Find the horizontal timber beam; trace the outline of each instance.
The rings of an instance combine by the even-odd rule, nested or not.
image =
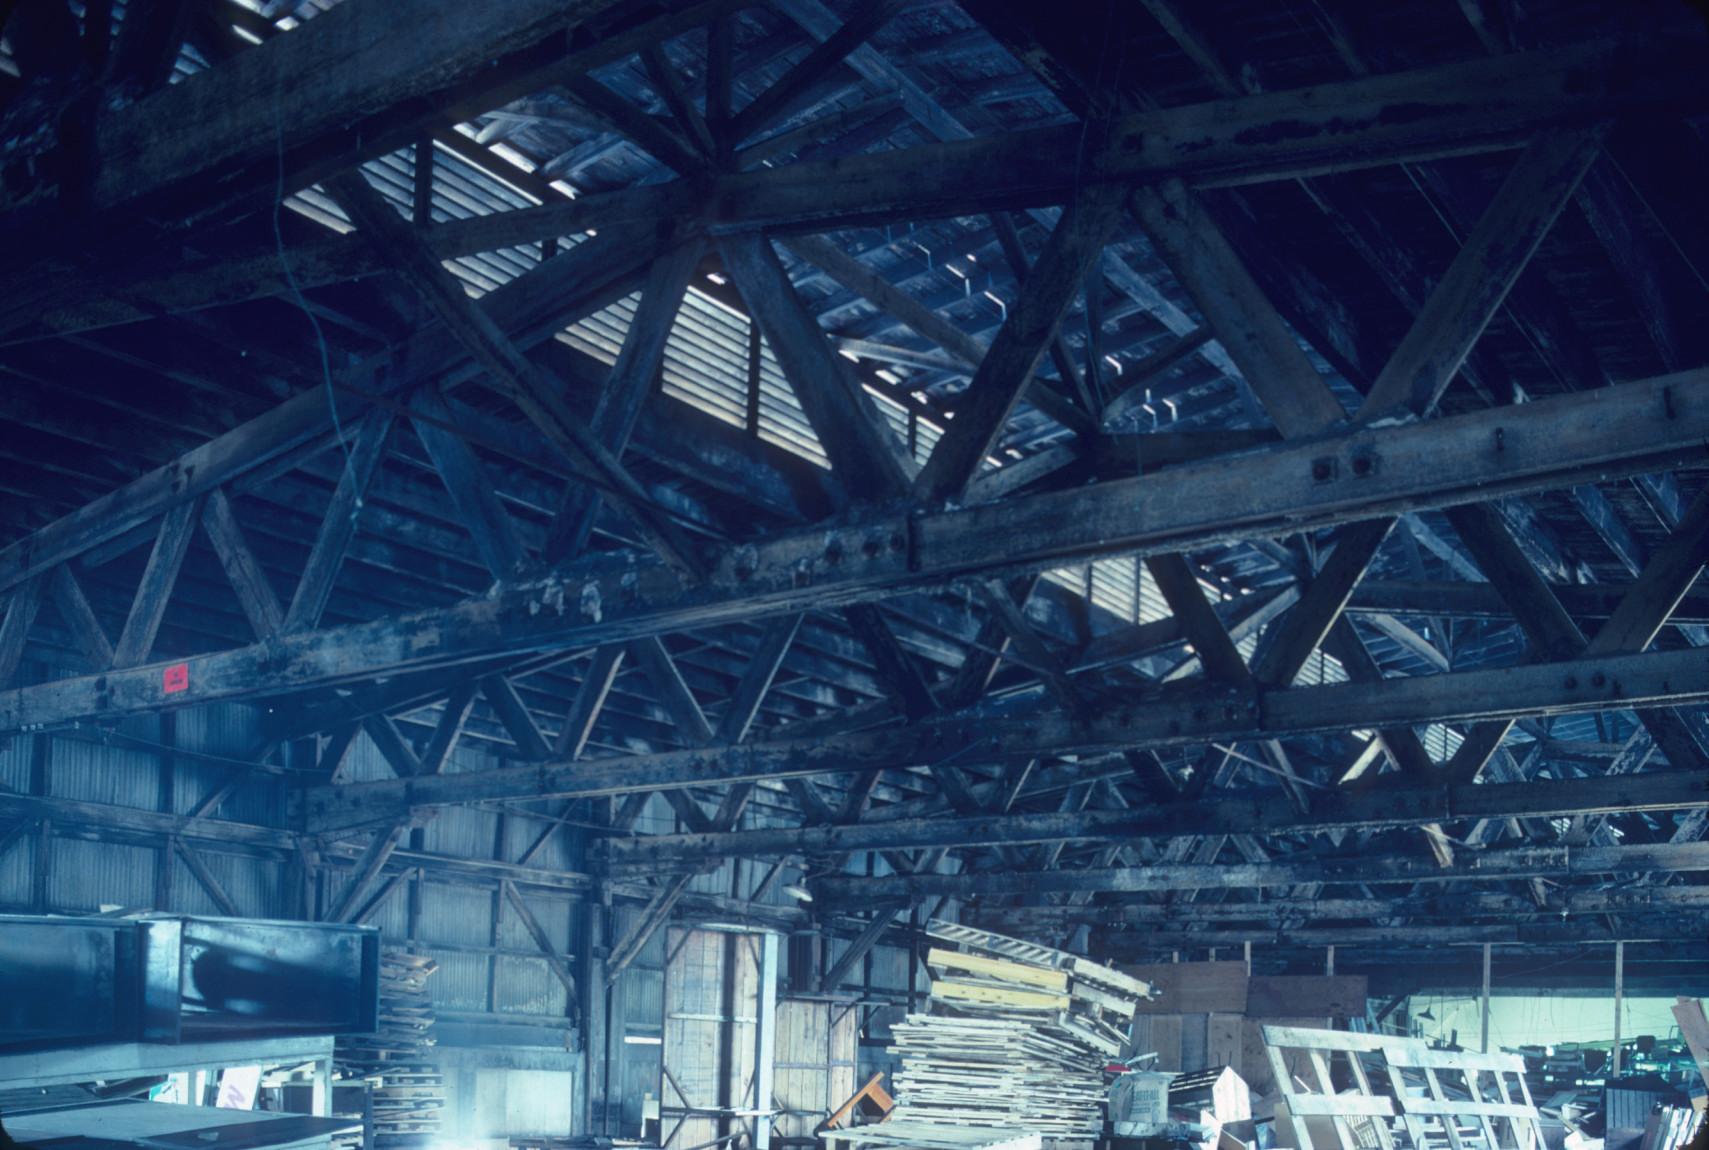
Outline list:
[[[1364,920],[1387,917],[1464,922],[1481,918],[1662,913],[1674,910],[1709,911],[1709,886],[1650,885],[1601,890],[1552,888],[1541,906],[1531,894],[1456,891],[1450,894],[1339,898],[1279,896],[1246,902],[1141,903],[1125,902],[1109,906],[1050,904],[984,908],[977,917],[977,925],[1016,934],[1051,926],[1086,924],[1110,929],[1219,924],[1227,928],[1233,924],[1304,925],[1315,921]]]
[[[1709,870],[1709,842],[1612,846],[1526,846],[1478,851],[1460,850],[1453,865],[1445,867],[1431,856],[1354,854],[1338,857],[1234,864],[1163,864],[1132,868],[893,875],[873,878],[841,875],[821,877],[810,885],[816,900],[832,906],[868,905],[876,899],[952,897],[1050,892],[1094,892],[1137,893],[1204,889],[1247,889],[1316,884],[1422,883],[1566,878],[1659,870],[1680,872]]]
[[[647,866],[703,863],[726,857],[765,857],[841,853],[846,851],[996,846],[1054,842],[1122,842],[1137,838],[1173,838],[1186,835],[1305,833],[1415,825],[1461,819],[1548,817],[1628,811],[1709,807],[1709,773],[1681,771],[1543,782],[1392,788],[1314,795],[1311,810],[1304,814],[1264,793],[1247,798],[1163,805],[1137,809],[1012,814],[1001,817],[912,819],[843,826],[750,829],[728,834],[674,834],[610,840],[604,846],[611,864]]]
[[[679,180],[435,225],[423,237],[442,258],[488,251],[625,223],[649,223],[703,214],[713,231],[822,231],[854,224],[1062,205],[1086,182],[1146,183],[1179,176],[1194,187],[1237,185],[1516,147],[1540,130],[1664,104],[1674,111],[1705,102],[1695,44],[1635,44],[1623,49],[1600,44],[1534,52],[1140,113],[1112,120],[1109,149],[1092,165],[1081,163],[1082,128],[1064,126]],[[286,291],[270,248],[216,264],[127,277],[121,299],[92,282],[40,330],[77,330],[140,318],[132,299],[141,298],[174,312]],[[295,275],[303,288],[386,270],[384,263],[352,238],[330,238],[301,252]],[[261,136],[271,163],[274,134],[270,123]]]
[[[1701,464],[1709,436],[1709,370],[1699,370],[1521,405],[1393,427],[1344,431],[1227,460],[1212,459],[1129,479],[917,516],[895,513],[847,527],[821,526],[715,551],[707,580],[691,585],[658,560],[629,554],[595,557],[541,580],[501,587],[489,596],[406,616],[287,636],[187,660],[188,685],[168,695],[157,664],[0,691],[0,734],[220,700],[254,699],[508,653],[588,647],[740,619],[839,606],[948,587],[965,578],[1017,575],[1110,556],[1182,551],[1659,470]],[[13,557],[22,571],[35,568],[28,551]]]
[[[1052,711],[1014,715],[958,715],[904,726],[809,739],[782,740],[460,774],[315,787],[306,792],[301,814],[311,832],[372,825],[417,809],[497,799],[610,795],[657,789],[925,765],[949,759],[997,762],[1051,755],[1108,753],[1125,749],[1279,737],[1368,726],[1587,712],[1709,699],[1709,658],[1692,649],[1312,687],[1193,691],[1108,709],[1090,720]],[[1702,791],[1694,798],[1674,793],[1667,804],[1698,805]],[[1432,805],[1423,814],[1431,820],[1455,816]],[[1473,787],[1458,799],[1469,807],[1478,801]]]
[[[1353,592],[1346,611],[1352,614],[1401,614],[1432,615],[1458,618],[1513,619],[1513,610],[1492,584],[1467,582],[1363,580]],[[1630,590],[1630,584],[1610,583],[1553,586],[1552,591],[1568,613],[1576,619],[1607,619]],[[1709,624],[1709,592],[1693,591],[1685,596],[1668,618],[1669,625]]]

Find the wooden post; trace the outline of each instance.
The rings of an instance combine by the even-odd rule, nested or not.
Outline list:
[[[1488,1053],[1490,1049],[1491,979],[1492,946],[1486,942],[1482,948],[1482,986],[1481,1009],[1481,1052]]]
[[[332,1088],[332,1077],[333,1063],[331,1057],[314,1061],[311,1093],[312,1111],[316,1116],[331,1117],[333,1113]]]
[[[1622,1023],[1624,988],[1624,941],[1616,942],[1615,961],[1614,1017],[1612,1060],[1611,1065],[1611,1077],[1618,1078],[1622,1073],[1621,1029]]]

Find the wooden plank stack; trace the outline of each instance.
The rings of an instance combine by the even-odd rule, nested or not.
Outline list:
[[[903,1061],[896,1081],[898,1105],[893,1121],[1034,1132],[1059,1150],[1099,1137],[1106,1094],[1102,1068],[1119,1054],[1137,1003],[1151,994],[1148,984],[1068,953],[934,919],[927,931],[939,944],[929,950],[931,1014],[913,1014],[892,1027],[894,1053]]]
[[[336,1068],[344,1078],[363,1078],[372,1084],[373,1146],[379,1150],[411,1150],[436,1141],[446,1100],[442,1070],[431,1054],[435,1018],[426,983],[438,966],[431,958],[388,948],[382,955],[380,978],[379,1030],[374,1034],[338,1038],[335,1047]]]

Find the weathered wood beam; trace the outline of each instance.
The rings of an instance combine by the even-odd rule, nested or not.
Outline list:
[[[584,69],[632,51],[636,44],[620,37],[601,44],[601,33],[622,32],[600,21],[619,6],[610,0],[508,0],[450,13],[425,0],[396,3],[357,3],[328,20],[314,22],[214,67],[191,83],[170,85],[136,103],[103,110],[90,129],[103,163],[81,195],[88,209],[100,212],[168,206],[178,196],[179,216],[274,186],[278,152],[284,151],[291,191],[332,171],[413,141],[422,125],[458,108],[492,106],[540,87],[546,70],[565,71],[566,31],[576,27],[582,47],[571,58]],[[0,205],[19,226],[28,218],[17,209],[38,206],[57,190],[40,185],[8,190]],[[279,110],[287,83],[294,97],[289,116]]]
[[[1709,807],[1709,772],[1693,770],[1541,781],[1412,785],[1374,790],[1318,792],[1309,813],[1257,797],[1211,799],[1190,803],[1166,803],[1142,808],[1009,813],[1000,817],[987,809],[975,816],[903,818],[852,825],[797,828],[753,828],[737,834],[683,834],[607,840],[602,848],[612,867],[692,866],[726,857],[774,858],[860,851],[1012,846],[1051,843],[1118,843],[1133,839],[1163,840],[1196,835],[1286,835],[1378,830],[1463,820],[1566,817],[1612,813],[1680,811]]]
[[[899,913],[903,913],[906,909],[891,906],[876,910],[871,920],[858,936],[849,943],[832,966],[822,976],[818,989],[822,993],[832,993],[838,989],[857,965],[861,963],[888,931]]]
[[[104,668],[113,665],[114,649],[104,627],[94,612],[70,564],[63,564],[55,569],[51,577],[51,592],[61,616],[72,630],[79,645],[88,657],[93,668]],[[3,652],[4,640],[0,637],[0,684],[9,679]]]
[[[1581,46],[1146,113],[1116,120],[1112,139],[1118,153],[1092,172],[1081,172],[1075,161],[1082,132],[1077,125],[986,139],[966,139],[966,129],[943,136],[956,142],[723,175],[707,190],[700,182],[680,181],[438,225],[428,232],[440,259],[498,249],[598,227],[686,218],[708,208],[714,229],[815,231],[855,223],[1061,204],[1085,178],[1138,182],[1179,176],[1195,187],[1248,183],[1519,146],[1536,129],[1661,106],[1675,116],[1704,97],[1685,80],[1697,65],[1692,45],[1632,46],[1648,56],[1644,69],[1615,68],[1618,51],[1602,45]],[[247,273],[234,276],[220,263],[166,276],[174,285],[169,311],[288,291],[270,248],[244,256]],[[304,288],[383,270],[385,262],[352,239],[331,239],[294,257]],[[89,317],[72,323],[128,322],[154,314],[132,308],[105,320]],[[126,294],[161,297],[160,285],[138,276]],[[67,302],[80,304],[103,293],[99,284],[82,283]],[[272,140],[271,120],[255,139]]]
[[[1214,332],[1283,436],[1294,438],[1318,433],[1345,419],[1346,413],[1225,236],[1186,184],[1178,179],[1134,190],[1131,202],[1136,215],[1177,278],[1197,302],[1210,330]]]
[[[310,828],[318,831],[371,824],[411,809],[497,799],[617,794],[643,790],[898,767],[942,761],[950,754],[987,761],[1273,738],[1367,726],[1402,725],[1643,708],[1693,702],[1709,697],[1709,670],[1694,650],[1594,658],[1429,676],[1285,689],[1195,692],[1180,700],[1155,700],[1107,709],[1087,721],[1047,710],[1022,716],[950,716],[897,727],[812,739],[782,739],[730,748],[702,748],[572,764],[556,763],[470,774],[361,783],[310,789],[301,808]]]
[[[742,742],[746,739],[759,712],[759,708],[795,638],[804,617],[798,614],[784,616],[767,624],[764,634],[731,698],[717,731],[717,741],[728,745]]]
[[[501,880],[500,887],[505,898],[538,948],[552,973],[565,989],[570,1003],[574,1004],[577,999],[577,983],[572,971],[529,906],[520,890],[510,880]]]
[[[465,682],[455,686],[447,698],[432,734],[420,756],[419,772],[424,775],[434,775],[440,773],[456,747],[475,702],[477,686],[474,682]]]
[[[434,389],[424,388],[411,399],[411,427],[430,457],[462,525],[469,531],[481,560],[495,580],[513,579],[527,572],[530,557],[508,509],[504,505],[487,470],[464,439],[454,430],[456,425],[448,405]]]
[[[934,448],[913,486],[915,497],[925,503],[961,500],[989,453],[995,449],[1009,417],[1056,334],[1061,320],[1124,211],[1120,193],[1094,185],[1081,191],[1062,216],[993,341],[956,406],[956,416]]]
[[[127,5],[105,77],[106,82],[133,97],[149,93],[166,83],[172,72],[186,35],[193,6],[188,0],[144,0],[134,6]]]
[[[470,299],[460,282],[438,262],[409,224],[356,172],[331,181],[335,192],[363,235],[396,262],[414,288],[468,353],[488,372],[492,384],[516,404],[552,443],[601,487],[604,497],[631,520],[647,544],[683,575],[694,579],[704,572],[697,550],[679,526],[654,505],[644,488],[566,405],[559,387],[527,357],[492,317]]]
[[[720,244],[726,268],[771,347],[832,464],[833,473],[853,497],[874,500],[892,499],[908,490],[916,472],[913,460],[811,314],[807,311],[769,241],[762,236],[728,237]]]
[[[696,173],[704,166],[705,158],[667,121],[647,113],[596,79],[585,75],[567,80],[563,88],[576,100],[595,113],[615,130],[658,161],[680,174]]]
[[[981,908],[978,923],[997,930],[1038,929],[1048,924],[1083,923],[1115,927],[1164,925],[1262,923],[1278,926],[1288,923],[1307,924],[1314,920],[1351,920],[1403,917],[1421,922],[1459,922],[1488,917],[1528,920],[1567,914],[1578,920],[1594,915],[1709,909],[1709,887],[1651,886],[1604,890],[1556,888],[1545,906],[1540,906],[1528,895],[1460,890],[1389,897],[1305,897],[1279,894],[1257,901],[1192,904],[1124,902],[1118,905],[1090,906],[1032,905]]]
[[[917,664],[908,656],[878,607],[872,604],[857,604],[844,609],[843,616],[856,640],[872,659],[877,677],[900,702],[907,717],[916,719],[937,711],[938,705],[930,684]]]
[[[1505,599],[1487,583],[1385,579],[1363,581],[1353,592],[1346,609],[1348,614],[1365,616],[1374,614],[1496,620],[1512,619],[1513,614]],[[1571,615],[1578,620],[1607,620],[1630,590],[1631,583],[1602,584],[1556,585],[1551,589]],[[1669,618],[1672,624],[1709,624],[1709,593],[1688,589]]]
[[[834,34],[818,43],[780,78],[762,91],[730,119],[728,132],[731,146],[737,146],[792,110],[835,69],[842,60],[879,30],[908,0],[863,0],[848,20]]]
[[[363,720],[362,727],[395,775],[400,778],[410,778],[422,773],[420,762],[413,748],[403,735],[392,717],[385,714],[372,714]]]
[[[1685,872],[1709,870],[1709,842],[1605,847],[1529,846],[1488,850],[1465,855],[1451,868],[1440,868],[1433,859],[1407,855],[1354,854],[1349,856],[1227,865],[1201,864],[1160,864],[1139,868],[897,875],[881,877],[825,876],[812,883],[816,898],[831,906],[867,903],[879,899],[918,899],[937,896],[964,898],[978,895],[1052,891],[1157,892],[1213,887],[1246,889],[1326,883],[1357,884],[1393,882],[1426,883],[1591,876],[1661,869]]]
[[[171,848],[187,867],[222,915],[229,917],[239,917],[242,912],[209,867],[199,852],[181,839],[176,837],[171,840]]]
[[[531,760],[544,760],[551,757],[551,747],[542,735],[537,724],[508,677],[501,674],[484,677],[480,682],[481,692],[498,716],[523,758]]]
[[[383,456],[393,422],[393,412],[377,408],[363,417],[347,454],[342,455],[344,465],[280,629],[285,632],[304,632],[318,626],[352,538],[355,534],[364,495]]]
[[[1116,555],[1191,549],[1576,483],[1584,477],[1641,474],[1694,461],[1709,433],[1709,372],[1697,372],[1404,426],[1357,430],[1315,441],[1075,489],[904,519],[893,515],[852,526],[779,535],[722,551],[711,584],[687,591],[674,571],[659,562],[592,566],[567,587],[559,580],[501,590],[477,601],[336,629],[337,641],[316,632],[190,659],[187,689],[163,696],[158,673],[144,668],[0,692],[0,730],[205,701],[253,697],[509,652],[594,645],[694,627],[708,620],[781,614],[814,606],[867,601],[949,584],[975,570],[996,576]],[[1355,473],[1355,459],[1379,461],[1363,475]],[[539,609],[565,595],[565,612]],[[1237,521],[1227,516],[1229,506],[1245,509]],[[601,604],[598,613],[580,609],[589,600]]]
[[[366,359],[335,376],[332,401],[325,386],[314,387],[0,550],[0,591],[96,546],[122,537],[184,501],[198,498],[231,481],[248,482],[272,468],[291,465],[334,444],[331,410],[349,427],[370,408],[369,394],[388,396],[433,379],[468,379],[468,356],[441,326],[423,330],[392,353]],[[657,236],[619,229],[598,235],[482,297],[479,307],[520,344],[532,347],[579,316],[626,294],[639,266],[665,245]]]
[[[146,662],[151,652],[169,599],[176,584],[197,518],[198,505],[193,501],[179,504],[168,511],[163,518],[119,638],[114,644],[114,669],[127,669]]]
[[[620,644],[609,644],[595,650],[589,667],[583,676],[564,722],[553,745],[553,753],[556,758],[575,760],[583,753],[623,663],[626,647]]]
[[[1366,395],[1357,417],[1363,422],[1398,411],[1429,414],[1561,212],[1600,151],[1607,125],[1597,124],[1590,127],[1546,131],[1528,146],[1463,244],[1462,249]]]
[[[205,499],[202,517],[203,528],[257,638],[265,639],[277,633],[284,625],[284,612],[271,581],[251,548],[228,495],[223,488],[214,488]]]
[[[797,236],[784,239],[784,245],[795,255],[813,265],[843,287],[869,301],[920,336],[938,345],[971,373],[983,362],[987,349],[984,343],[872,270],[832,242],[818,236]],[[1047,415],[1078,433],[1091,430],[1091,419],[1036,377],[1028,382],[1025,397]]]
[[[664,102],[679,127],[699,155],[711,160],[716,150],[716,145],[705,119],[693,102],[676,69],[661,46],[653,44],[642,49],[640,55],[649,80]]]
[[[614,456],[621,458],[638,423],[645,400],[652,393],[662,369],[666,344],[690,281],[698,265],[701,245],[692,242],[681,245],[656,260],[648,273],[640,301],[593,417],[593,432]],[[591,535],[601,501],[598,491],[586,485],[571,484],[548,530],[543,559],[551,567],[580,554]]]
[[[388,827],[376,831],[357,862],[353,872],[346,882],[338,898],[325,916],[327,921],[336,922],[352,921],[351,916],[360,908],[369,888],[382,871],[399,845],[409,826],[408,820],[402,820]]]

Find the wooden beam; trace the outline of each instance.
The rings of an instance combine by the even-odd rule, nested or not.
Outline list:
[[[904,650],[878,608],[871,604],[858,604],[844,609],[842,614],[855,639],[873,660],[876,676],[901,703],[905,714],[911,719],[918,719],[939,709],[930,685],[919,667]]]
[[[1047,710],[1020,716],[951,716],[850,734],[628,756],[594,763],[557,763],[468,774],[312,788],[302,811],[316,832],[372,824],[410,809],[498,799],[596,795],[895,767],[970,755],[987,762],[1065,754],[1089,755],[1141,748],[1264,739],[1361,727],[1483,720],[1684,704],[1709,698],[1709,670],[1692,650],[1619,655],[1399,679],[1284,689],[1196,692],[1185,698],[1109,707],[1088,720]]]
[[[461,100],[498,103],[539,86],[542,67],[563,65],[564,32],[577,25],[597,34],[599,17],[618,6],[608,0],[506,0],[449,14],[427,0],[374,4],[364,0],[301,36],[280,36],[211,69],[192,86],[169,85],[143,100],[103,111],[91,128],[102,165],[84,194],[88,209],[100,212],[165,205],[181,194],[180,215],[208,205],[208,189],[217,189],[221,199],[274,186],[278,151],[285,152],[289,192],[315,179],[306,172],[334,155],[347,166],[414,140],[417,125]],[[16,209],[40,202],[49,192],[28,186],[0,197],[0,210],[23,222]],[[279,115],[287,80],[294,95],[290,116]]]
[[[1709,372],[1691,372],[1507,408],[1342,435],[1075,489],[908,518],[882,515],[859,524],[780,534],[720,552],[718,583],[687,596],[675,571],[655,561],[577,574],[598,595],[599,613],[540,611],[540,588],[512,588],[472,602],[191,658],[187,689],[165,697],[157,671],[122,671],[0,692],[0,733],[21,726],[306,689],[368,675],[432,667],[524,649],[573,648],[692,628],[707,620],[781,614],[822,604],[830,594],[843,604],[949,585],[974,569],[997,576],[1093,558],[1199,548],[1243,538],[1257,538],[1572,484],[1591,472],[1604,477],[1652,472],[1695,460],[1709,431]],[[1354,457],[1381,459],[1371,474],[1355,475]],[[1230,505],[1245,509],[1238,522],[1227,519]],[[1316,477],[1324,460],[1331,478]]]
[[[1498,592],[1487,583],[1386,579],[1362,581],[1352,594],[1346,610],[1351,615],[1383,614],[1474,619],[1512,619],[1512,610]],[[1607,621],[1630,590],[1632,583],[1553,585],[1553,592],[1574,619]],[[1709,593],[1688,589],[1668,619],[1675,624],[1709,624]]]
[[[580,757],[585,748],[622,664],[626,649],[622,644],[609,644],[595,650],[589,668],[583,676],[564,723],[554,743],[553,753],[556,757],[573,760]]]
[[[534,719],[523,702],[509,678],[501,674],[484,677],[480,683],[481,691],[493,708],[523,758],[540,761],[551,757],[551,748],[542,735]]]
[[[1647,61],[1642,70],[1616,66],[1617,51],[1605,45],[1583,45],[1139,114],[1114,121],[1112,160],[1090,174],[1076,163],[1082,132],[1078,125],[984,139],[941,125],[952,142],[719,176],[710,193],[697,182],[681,181],[437,226],[444,240],[463,238],[434,248],[442,259],[620,223],[681,219],[708,205],[722,228],[821,231],[836,225],[1061,204],[1084,177],[1141,183],[1178,176],[1194,187],[1242,184],[1515,147],[1541,128],[1659,107],[1677,116],[1705,98],[1685,80],[1695,65],[1690,44],[1629,45]],[[375,272],[384,261],[361,254],[359,242],[329,240],[320,269],[301,281],[305,287]],[[202,270],[179,278],[179,308],[228,285],[229,278]],[[253,273],[268,279],[262,295],[286,291],[271,248],[248,256]],[[239,139],[264,153],[268,189],[273,186],[271,94],[266,127]],[[365,155],[414,142],[414,134],[391,142],[364,138]],[[69,300],[82,301],[101,292],[79,283]],[[176,112],[159,123],[198,123]],[[689,25],[703,4],[673,20]],[[132,308],[121,322],[147,317]]]
[[[453,752],[474,705],[477,687],[474,682],[465,682],[456,686],[447,698],[433,733],[420,757],[419,772],[424,775],[435,775],[440,773]]]
[[[1319,433],[1345,419],[1345,412],[1225,236],[1184,182],[1172,179],[1156,187],[1137,188],[1132,197],[1133,210],[1178,279],[1200,307],[1210,331],[1214,332],[1283,436],[1293,438]]]
[[[874,272],[827,239],[815,236],[793,236],[782,241],[792,253],[815,266],[843,287],[868,300],[902,324],[943,349],[972,373],[984,359],[987,345]],[[1087,414],[1075,408],[1036,377],[1028,382],[1025,397],[1042,411],[1075,432],[1091,431],[1092,423]]]
[[[56,606],[90,661],[92,667],[103,668],[113,665],[114,650],[104,627],[94,612],[70,564],[63,564],[55,569],[51,577],[51,589]],[[3,656],[0,656],[0,683],[7,680]]]
[[[124,669],[134,667],[148,661],[169,599],[175,586],[195,525],[198,508],[195,502],[185,502],[173,507],[164,516],[120,636],[114,647],[114,669]]]
[[[1461,821],[1689,810],[1709,806],[1703,787],[1709,772],[1694,770],[1544,781],[1448,783],[1413,776],[1408,786],[1318,792],[1310,812],[1282,804],[1235,797],[1133,808],[1009,813],[1000,817],[990,809],[958,816],[902,817],[851,825],[798,828],[750,828],[738,834],[681,834],[607,840],[602,849],[611,866],[641,868],[691,866],[726,857],[803,857],[861,851],[1014,846],[1069,842],[1090,844],[1212,835],[1309,835],[1375,831]]]
[[[915,467],[905,448],[802,302],[769,241],[756,235],[724,238],[721,248],[727,269],[780,364],[832,464],[833,474],[853,497],[884,501],[905,492],[913,480]]]
[[[237,917],[241,915],[240,909],[209,868],[199,852],[179,838],[175,837],[171,840],[172,850],[179,857],[214,903],[220,914],[230,917]]]
[[[387,714],[373,714],[363,720],[362,727],[397,777],[402,778],[412,778],[422,773],[420,763],[412,747],[403,736],[394,720]]]
[[[346,882],[333,906],[325,916],[326,921],[335,922],[354,921],[351,917],[360,907],[369,888],[385,867],[409,826],[408,820],[402,820],[392,825],[376,831],[357,862],[353,872]]]
[[[281,630],[292,633],[311,630],[319,624],[347,550],[355,534],[364,494],[385,452],[386,444],[394,418],[391,411],[377,408],[362,418],[349,447],[338,446],[344,466],[285,616]]]
[[[699,243],[682,244],[655,261],[648,274],[639,303],[593,417],[593,432],[614,456],[621,458],[638,423],[644,402],[652,392],[662,370],[666,344],[702,251]],[[587,485],[571,484],[548,532],[543,556],[548,566],[555,566],[581,553],[591,535],[600,503],[599,492]]]
[[[781,77],[762,91],[736,114],[729,124],[730,145],[736,146],[790,111],[833,72],[841,61],[878,31],[908,0],[863,0],[850,18],[835,33],[819,42]]]
[[[539,949],[553,975],[564,987],[572,1004],[576,1001],[577,984],[568,964],[558,952],[550,937],[540,923],[515,884],[508,880],[501,880],[500,887],[506,899]]]
[[[659,638],[649,637],[630,643],[629,653],[649,680],[684,741],[695,746],[705,746],[713,741],[713,731],[698,701],[694,697],[674,660]]]
[[[717,731],[717,741],[729,745],[740,743],[746,739],[759,712],[761,704],[784,660],[804,618],[800,613],[779,618],[768,624],[746,670],[728,704]]]
[[[457,519],[471,535],[477,553],[495,580],[514,579],[528,572],[530,558],[510,512],[501,500],[492,479],[467,442],[457,433],[455,421],[442,396],[435,389],[423,388],[411,401],[411,427],[425,448],[456,511]]]
[[[578,76],[567,81],[564,88],[573,98],[594,112],[615,130],[661,163],[682,175],[699,171],[705,162],[692,145],[680,135],[673,125],[644,111],[599,81],[589,76]]]
[[[521,408],[544,435],[602,488],[603,496],[632,521],[648,544],[681,573],[694,579],[704,571],[698,553],[679,527],[655,507],[646,491],[565,405],[558,387],[522,352],[493,318],[470,299],[460,283],[438,262],[416,234],[359,174],[332,181],[336,193],[362,233],[402,267],[411,283],[471,356],[486,369],[497,388]]]
[[[203,507],[202,526],[257,638],[265,639],[277,633],[284,625],[284,612],[271,581],[251,548],[227,493],[220,487],[208,493]]]
[[[892,906],[876,910],[868,924],[856,938],[851,941],[820,980],[818,990],[822,993],[831,993],[836,991],[858,964],[862,962],[888,931],[899,913],[903,913],[906,909]]]
[[[0,550],[0,590],[140,528],[182,502],[200,497],[223,485],[264,481],[272,469],[334,444],[331,411],[336,409],[344,421],[356,420],[369,409],[368,393],[390,395],[423,381],[466,371],[467,358],[456,343],[437,325],[424,330],[391,353],[364,360],[336,376],[331,398],[325,385],[314,388],[151,471]],[[523,344],[538,343],[576,317],[624,295],[638,266],[662,246],[652,236],[611,230],[537,267],[481,298],[480,307]]]
[[[1606,125],[1543,132],[1522,154],[1397,349],[1373,383],[1357,415],[1363,422],[1399,410],[1420,414],[1430,413],[1566,203],[1601,149]]]
[[[1057,332],[1060,321],[1123,212],[1121,194],[1096,186],[1085,188],[1063,214],[965,392],[956,407],[956,417],[939,440],[914,485],[914,497],[926,503],[961,500],[987,456],[995,447],[1012,411]]]
[[[1531,846],[1486,850],[1449,868],[1439,868],[1434,860],[1413,855],[1358,854],[1343,858],[1280,861],[1231,865],[1195,864],[1161,864],[1137,868],[1061,871],[1009,871],[968,874],[915,874],[880,877],[825,876],[812,883],[816,898],[831,906],[865,903],[880,899],[912,899],[1030,892],[1075,891],[1135,893],[1207,888],[1245,889],[1330,883],[1432,882],[1592,876],[1659,869],[1682,871],[1709,871],[1709,843],[1601,847]]]

